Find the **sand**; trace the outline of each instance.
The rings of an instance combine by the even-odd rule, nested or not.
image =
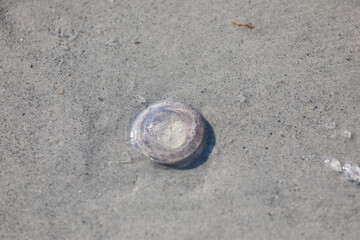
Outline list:
[[[350,160],[360,164],[360,54],[360,2],[355,0],[303,1],[258,0],[200,1],[108,1],[52,1],[38,0],[18,1],[2,0],[0,7],[0,239],[360,239],[360,185],[347,181],[342,174],[325,167],[325,157],[336,157],[341,163]],[[213,149],[207,160],[195,168],[182,170],[157,165],[136,151],[129,142],[131,122],[141,110],[153,103],[163,99],[180,101],[198,110],[210,124],[215,136]],[[239,27],[230,21],[255,27]],[[351,132],[350,139],[345,131]]]

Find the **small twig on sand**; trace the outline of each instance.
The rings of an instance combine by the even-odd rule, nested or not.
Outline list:
[[[247,23],[243,24],[237,23],[233,21],[231,21],[231,23],[239,27],[245,27],[251,29],[253,29],[258,28],[250,23]]]

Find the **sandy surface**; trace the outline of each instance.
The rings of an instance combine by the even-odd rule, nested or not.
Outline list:
[[[344,179],[343,175],[325,168],[323,163],[326,156],[336,156],[341,162],[352,160],[360,164],[360,56],[360,2],[356,0],[328,1],[233,0],[225,1],[108,1],[54,1],[40,0],[19,1],[1,0],[0,8],[0,239],[283,239],[360,239],[360,185]],[[156,165],[140,154],[129,143],[129,130],[132,119],[149,104],[164,99],[175,99],[197,108],[212,126],[217,142],[207,161],[192,170],[178,170]],[[232,20],[238,23],[252,22],[256,29],[234,26]],[[347,128],[353,134],[349,140],[342,134]],[[327,128],[326,124],[333,120],[336,128]]]

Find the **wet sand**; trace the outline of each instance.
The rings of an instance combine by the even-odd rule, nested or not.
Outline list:
[[[47,1],[0,1],[0,239],[358,239],[360,235],[360,184],[347,181],[343,175],[323,166],[327,156],[336,157],[342,163],[349,159],[360,165],[360,71],[359,67],[360,11],[359,1],[278,1],[204,1]],[[202,114],[212,128],[214,134],[212,151],[206,160],[194,168],[181,170],[155,164],[135,150],[129,142],[131,121],[150,104],[164,99],[176,100],[192,106]],[[350,139],[345,131],[351,131]]]

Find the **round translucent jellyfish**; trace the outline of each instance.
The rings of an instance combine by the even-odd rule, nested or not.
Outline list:
[[[350,131],[349,130],[345,130],[344,133],[344,137],[350,139],[352,135]]]
[[[161,101],[150,106],[139,114],[132,125],[131,134],[131,141],[144,155],[149,157],[156,162],[169,165],[182,164],[192,161],[192,157],[198,154],[204,142],[205,136],[205,124],[203,118],[197,111],[186,105],[178,102],[170,101]]]
[[[336,126],[336,122],[333,120],[331,120],[325,124],[325,127],[328,129],[334,129]]]
[[[345,175],[348,179],[349,181],[356,182],[360,181],[360,167],[356,164],[350,161],[346,161],[342,168],[342,169]]]
[[[337,172],[341,172],[342,170],[340,161],[335,158],[331,157],[327,157],[324,162],[326,167],[330,168],[332,170]]]

